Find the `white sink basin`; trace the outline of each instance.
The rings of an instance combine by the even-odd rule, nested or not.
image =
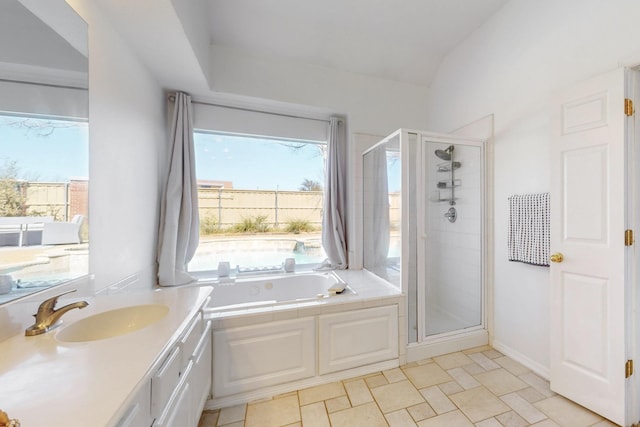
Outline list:
[[[100,340],[122,335],[142,329],[155,323],[160,320],[167,314],[169,310],[168,306],[159,304],[131,306],[107,311],[78,320],[60,330],[56,335],[56,339],[65,342],[82,342]]]

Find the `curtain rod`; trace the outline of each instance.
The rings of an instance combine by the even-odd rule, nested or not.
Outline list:
[[[17,80],[0,78],[0,82],[6,82],[11,83],[24,84],[40,86],[56,88],[68,89],[88,91],[88,88],[79,86],[60,85],[56,84],[44,83]]]
[[[285,117],[301,119],[324,122],[325,123],[329,123],[330,121],[326,119],[322,119],[305,116],[296,115],[294,114],[280,113],[260,110],[252,108],[232,106],[221,104],[212,103],[212,102],[197,101],[191,100],[192,104],[197,104],[224,108],[242,111],[258,113],[278,116]],[[175,95],[169,95],[168,100],[174,103],[175,99]],[[339,121],[341,122],[344,120],[340,119]]]

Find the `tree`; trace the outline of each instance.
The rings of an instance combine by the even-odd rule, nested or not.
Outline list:
[[[319,182],[306,178],[305,178],[299,188],[300,191],[321,191],[323,190],[323,186]]]
[[[18,168],[15,161],[6,161],[4,165],[0,170],[0,217],[21,216],[25,214],[26,210],[26,194],[24,190],[24,183],[17,179],[18,173]]]

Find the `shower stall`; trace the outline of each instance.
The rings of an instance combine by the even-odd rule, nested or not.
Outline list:
[[[407,362],[462,348],[488,343],[488,337],[485,325],[486,244],[485,239],[486,222],[485,141],[400,129],[363,153],[363,226],[364,268],[401,288],[406,295]]]

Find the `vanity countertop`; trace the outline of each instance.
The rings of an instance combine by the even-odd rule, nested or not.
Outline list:
[[[72,310],[63,316],[63,325],[43,335],[26,337],[22,334],[0,342],[0,410],[4,410],[12,418],[18,419],[24,427],[30,426],[65,427],[110,426],[116,422],[141,382],[156,369],[157,360],[179,336],[211,292],[210,287],[181,287],[149,290],[132,293],[82,298],[89,302],[89,306],[81,310]],[[113,309],[140,304],[166,304],[169,308],[168,314],[156,323],[139,330],[123,335],[95,341],[72,343],[58,341],[55,336],[69,324],[88,316]],[[58,308],[80,299],[71,297],[60,298]]]

